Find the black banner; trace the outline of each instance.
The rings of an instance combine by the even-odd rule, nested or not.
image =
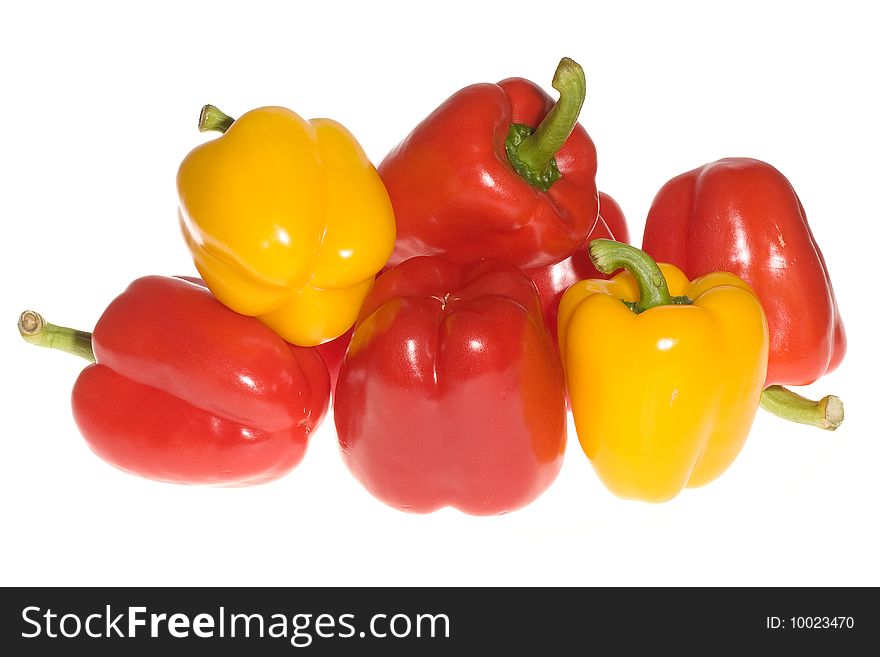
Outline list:
[[[86,655],[120,655],[131,649],[145,649],[166,655],[223,654],[285,655],[324,654],[442,655],[463,649],[490,649],[492,654],[546,654],[549,650],[592,652],[605,645],[625,655],[636,649],[667,650],[680,654],[710,654],[716,650],[755,647],[841,651],[877,643],[879,607],[873,600],[875,589],[803,588],[777,589],[659,588],[164,588],[3,588],[0,645],[6,655],[61,655],[80,648]]]

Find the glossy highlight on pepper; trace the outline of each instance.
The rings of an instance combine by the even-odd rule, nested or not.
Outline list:
[[[224,132],[222,136],[196,147],[181,163],[177,177],[182,231],[201,276],[217,298],[236,312],[256,317],[289,342],[304,346],[316,345],[338,337],[351,327],[377,272],[386,264],[395,242],[395,222],[389,197],[376,171],[353,136],[341,125],[329,119],[305,120],[284,107],[265,107],[252,110],[234,120],[212,106],[204,107],[199,128]]]

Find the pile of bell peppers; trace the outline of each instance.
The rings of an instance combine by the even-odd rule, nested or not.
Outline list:
[[[234,486],[263,483],[286,475],[303,460],[310,436],[323,420],[331,401],[341,458],[363,487],[387,505],[420,514],[451,506],[473,515],[496,515],[527,506],[553,483],[565,454],[569,410],[584,453],[609,491],[623,498],[661,502],[718,478],[740,454],[759,406],[795,422],[836,430],[843,420],[843,405],[833,394],[814,403],[783,386],[809,384],[841,364],[847,343],[827,267],[793,187],[778,169],[757,160],[729,157],[679,175],[662,186],[649,211],[641,250],[633,246],[621,206],[596,188],[597,152],[580,119],[588,88],[582,66],[563,57],[552,80],[555,100],[536,83],[520,78],[470,85],[450,95],[374,167],[352,134],[332,119],[306,120],[284,107],[260,107],[233,118],[210,104],[201,109],[198,128],[221,134],[191,150],[178,168],[179,224],[199,277],[146,276],[133,282],[109,304],[91,333],[49,324],[35,311],[22,312],[18,329],[26,341],[76,354],[89,362],[72,387],[73,418],[95,454],[124,471],[164,482]],[[799,299],[804,288],[812,293],[809,307]]]

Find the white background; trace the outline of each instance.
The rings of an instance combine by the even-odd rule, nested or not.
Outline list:
[[[124,5],[120,3],[13,3],[0,16],[0,207],[2,246],[3,475],[0,479],[0,585],[880,585],[878,523],[880,440],[875,419],[878,371],[876,293],[878,155],[877,37],[866,3],[730,3],[446,2],[439,4],[212,2]],[[741,457],[720,480],[659,506],[619,500],[602,488],[570,429],[565,465],[556,483],[531,506],[503,517],[473,518],[448,509],[425,517],[394,511],[371,498],[342,466],[330,418],[315,435],[302,466],[280,481],[251,489],[192,488],[155,483],[124,474],[92,456],[73,423],[68,396],[82,361],[21,343],[14,325],[21,310],[34,307],[54,322],[90,330],[108,302],[140,275],[195,273],[176,224],[175,172],[183,155],[206,138],[195,130],[199,108],[210,101],[235,116],[257,105],[282,104],[307,117],[329,116],[349,127],[376,163],[428,112],[461,86],[521,74],[549,89],[553,70],[563,54],[584,65],[589,91],[581,119],[599,149],[598,187],[617,197],[638,243],[652,196],[672,176],[724,156],[752,156],[775,164],[795,185],[829,265],[849,336],[849,351],[841,369],[806,390],[813,396],[835,391],[846,402],[847,420],[836,434],[787,424],[761,411]]]

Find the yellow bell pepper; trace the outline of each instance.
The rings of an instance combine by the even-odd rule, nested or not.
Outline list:
[[[733,461],[742,448],[758,408],[768,360],[768,328],[762,305],[747,283],[732,274],[715,272],[689,282],[678,267],[657,263],[637,248],[607,240],[594,240],[589,250],[597,270],[604,273],[627,269],[610,280],[582,280],[564,293],[558,313],[558,336],[577,434],[583,449],[604,484],[619,497],[656,502],[670,500],[685,487],[702,486],[719,476]]]
[[[395,243],[395,223],[391,203],[380,177],[352,135],[342,125],[327,119],[304,120],[288,109],[273,106],[255,109],[234,120],[210,105],[203,108],[199,129],[226,133],[193,149],[182,162],[177,176],[181,226],[196,265],[207,286],[222,303],[242,314],[256,317],[288,341],[306,347],[337,338],[352,325],[378,271],[387,263]]]

